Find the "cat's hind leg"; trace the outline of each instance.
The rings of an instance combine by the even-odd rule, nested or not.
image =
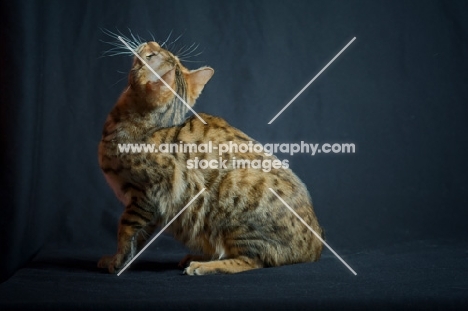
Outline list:
[[[205,262],[192,261],[189,265],[184,271],[184,274],[191,275],[203,275],[219,273],[224,273],[229,274],[241,272],[253,269],[262,268],[263,266],[259,259],[254,259],[243,256],[240,256],[235,258],[218,260],[213,261]]]

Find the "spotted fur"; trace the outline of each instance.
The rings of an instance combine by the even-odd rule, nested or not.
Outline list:
[[[187,160],[195,159],[220,160],[216,149],[213,153],[203,153],[195,151],[164,153],[119,153],[118,143],[145,143],[159,145],[165,143],[191,143],[202,144],[211,141],[214,146],[231,141],[238,144],[247,143],[254,140],[221,118],[205,114],[199,114],[208,124],[204,124],[195,116],[185,119],[188,108],[136,57],[129,75],[129,84],[110,113],[104,127],[99,149],[99,164],[108,182],[125,207],[119,222],[117,251],[115,255],[104,256],[97,265],[113,273],[118,272],[137,252],[155,229],[166,224],[202,189],[206,189],[170,226],[171,234],[199,255],[188,255],[180,263],[187,275],[199,275],[217,273],[234,273],[256,268],[284,265],[319,260],[323,244],[267,189],[271,188],[289,204],[318,234],[322,233],[306,187],[289,168],[272,169],[268,172],[254,168],[235,169],[231,166],[218,169],[187,169]],[[139,55],[192,107],[213,73],[213,69],[206,67],[191,71],[184,67],[176,56],[155,42],[140,44],[136,49]],[[233,152],[223,154],[222,160],[244,159],[253,160],[273,160],[277,157],[254,152],[248,153]]]

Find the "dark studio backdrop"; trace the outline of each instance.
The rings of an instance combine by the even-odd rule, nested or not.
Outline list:
[[[356,145],[356,154],[278,155],[290,162],[291,167],[308,187],[320,222],[325,229],[328,242],[361,274],[366,274],[366,265],[380,268],[390,276],[405,272],[405,257],[393,256],[392,248],[400,246],[412,253],[415,245],[441,254],[428,265],[435,271],[458,269],[456,275],[466,270],[443,261],[455,255],[466,268],[466,228],[468,193],[467,161],[468,149],[468,1],[11,1],[1,4],[2,60],[1,78],[2,209],[0,224],[2,293],[8,293],[9,284],[26,289],[24,276],[36,255],[47,254],[66,250],[67,254],[90,254],[82,261],[69,261],[71,269],[85,265],[85,272],[94,275],[93,284],[110,277],[93,268],[100,256],[115,251],[117,222],[122,208],[103,178],[97,163],[97,148],[105,118],[125,86],[132,59],[128,56],[100,57],[113,46],[101,42],[115,40],[102,33],[101,28],[129,35],[128,28],[144,38],[164,41],[172,30],[172,39],[182,34],[175,47],[189,46],[195,41],[203,53],[184,64],[191,70],[207,64],[216,71],[195,106],[195,110],[223,117],[234,126],[263,143],[306,141],[312,143],[350,142]],[[317,278],[326,279],[329,271],[351,283],[353,277],[326,249],[322,261],[302,268],[313,271],[330,262]],[[270,126],[266,123],[354,37],[358,39],[287,109]],[[165,247],[175,247],[169,237],[154,243],[155,256],[162,256]],[[443,287],[457,297],[467,290],[466,282]],[[169,265],[175,282],[189,282]],[[417,265],[422,255],[409,258],[411,268]],[[43,260],[51,276],[55,267]],[[373,250],[385,256],[374,259]],[[451,245],[461,250],[453,255]],[[381,286],[368,282],[370,288]],[[385,283],[377,274],[375,280]]]

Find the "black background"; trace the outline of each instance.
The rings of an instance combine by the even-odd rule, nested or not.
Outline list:
[[[215,74],[195,106],[195,110],[219,116],[262,143],[283,142],[335,143],[347,142],[356,144],[356,154],[281,155],[309,188],[321,225],[326,229],[328,243],[344,257],[389,248],[381,259],[362,256],[349,264],[356,266],[365,261],[368,269],[392,261],[393,246],[407,245],[401,253],[413,253],[411,245],[427,246],[440,255],[429,266],[452,270],[444,261],[450,253],[451,245],[459,245],[462,264],[466,264],[465,248],[468,194],[467,160],[468,142],[468,1],[85,1],[11,1],[2,5],[1,134],[2,142],[1,280],[5,280],[39,253],[39,258],[49,258],[47,254],[66,249],[70,259],[76,254],[88,254],[82,265],[89,265],[88,272],[103,277],[94,267],[101,254],[114,252],[117,221],[122,208],[103,178],[97,163],[97,147],[105,118],[124,88],[132,59],[128,56],[101,57],[111,46],[102,42],[115,40],[102,33],[101,28],[129,34],[128,30],[150,40],[150,31],[160,43],[172,32],[174,38],[181,34],[176,47],[198,43],[203,53],[184,64],[191,70],[207,64],[215,69]],[[267,124],[286,103],[354,37],[358,38],[272,125]],[[305,267],[321,271],[320,278],[327,278],[326,264],[348,279],[352,277],[326,250],[323,262]],[[156,248],[163,252],[165,243],[172,247],[171,239],[164,237]],[[414,266],[424,255],[407,258]],[[387,267],[385,274],[394,275],[393,267]],[[70,260],[70,269],[81,264]],[[7,289],[14,277],[1,287]]]

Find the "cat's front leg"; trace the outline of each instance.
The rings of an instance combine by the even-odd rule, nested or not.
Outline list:
[[[138,232],[136,240],[136,247],[138,252],[143,248],[154,233],[158,227],[159,225],[158,223],[152,222]]]
[[[112,256],[103,256],[98,263],[98,268],[107,268],[110,273],[116,273],[121,269],[136,255],[138,244],[138,233],[150,223],[151,219],[149,215],[145,215],[142,211],[137,211],[136,208],[131,206],[127,207],[120,219],[118,233],[118,244],[117,253]]]
[[[133,227],[129,225],[122,224],[122,219],[119,226],[118,235],[118,249],[116,254],[112,255],[106,255],[101,258],[98,263],[98,268],[107,268],[110,273],[116,273],[126,265],[136,254],[137,242],[135,237],[136,233],[139,229],[138,227]]]

